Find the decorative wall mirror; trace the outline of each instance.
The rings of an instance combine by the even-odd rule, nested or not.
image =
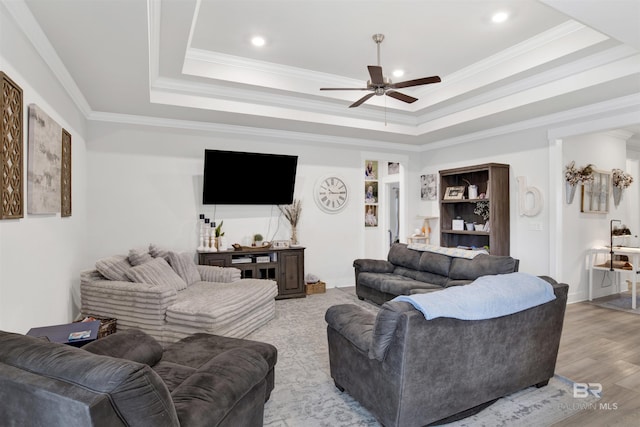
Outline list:
[[[582,188],[581,212],[588,213],[607,213],[609,210],[609,196],[611,192],[611,172],[599,170],[593,170],[593,180],[591,181],[584,182]]]

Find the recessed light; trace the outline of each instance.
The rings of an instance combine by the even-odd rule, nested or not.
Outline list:
[[[492,21],[495,23],[500,23],[504,22],[509,18],[509,14],[507,12],[501,11],[496,13],[492,16]]]
[[[259,36],[256,36],[251,39],[251,43],[255,46],[259,47],[264,46],[266,41],[265,40],[263,37]]]
[[[399,69],[398,70],[394,70],[392,74],[393,74],[394,77],[402,77],[404,75],[404,71]]]

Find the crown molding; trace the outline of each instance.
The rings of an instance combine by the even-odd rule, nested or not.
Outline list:
[[[395,143],[366,139],[335,136],[329,136],[321,134],[279,130],[215,123],[161,118],[155,117],[102,112],[92,112],[89,118],[90,121],[124,124],[153,127],[179,129],[198,131],[213,132],[225,135],[231,135],[245,137],[255,137],[275,139],[279,142],[286,141],[297,143],[302,141],[320,144],[373,148],[409,152],[419,152],[419,147],[409,144]]]
[[[82,114],[86,117],[90,114],[91,108],[89,104],[73,79],[62,61],[35,19],[33,15],[23,0],[0,0],[9,12],[16,24],[23,32],[25,36],[32,44],[45,63],[47,64],[54,75],[59,80],[63,87]]]
[[[430,151],[508,134],[537,128],[551,126],[572,121],[579,121],[575,124],[567,125],[548,130],[549,141],[573,135],[596,132],[600,130],[607,130],[613,127],[624,126],[640,123],[640,94],[634,94],[628,96],[548,115],[468,134],[462,136],[422,145],[420,152]],[[591,117],[599,117],[595,120]]]

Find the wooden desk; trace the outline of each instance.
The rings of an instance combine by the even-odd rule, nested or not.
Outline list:
[[[612,269],[617,273],[622,274],[629,274],[631,277],[632,299],[632,308],[636,310],[636,276],[640,263],[640,248],[622,247],[613,246],[614,255],[624,255],[628,256],[632,265],[632,270],[627,270],[616,268]],[[590,302],[592,299],[593,277],[593,270],[611,271],[609,267],[595,266],[596,259],[599,254],[606,254],[608,261],[610,252],[610,248],[605,246],[600,246],[589,249],[589,262],[588,266],[589,272],[589,293],[588,298]]]

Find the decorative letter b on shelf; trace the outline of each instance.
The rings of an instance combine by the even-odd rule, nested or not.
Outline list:
[[[537,187],[531,186],[527,187],[526,182],[526,177],[521,176],[516,178],[518,183],[518,195],[520,215],[529,216],[535,216],[539,214],[542,209],[543,205],[542,193]],[[530,199],[532,203],[527,208],[527,199],[529,194],[531,195]]]

